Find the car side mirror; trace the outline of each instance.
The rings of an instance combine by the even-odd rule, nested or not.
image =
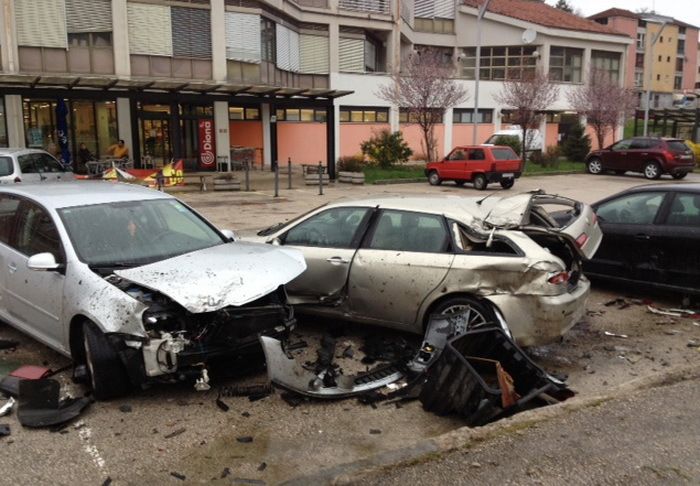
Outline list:
[[[221,232],[229,241],[235,241],[239,239],[235,232],[229,229],[222,229]]]
[[[267,242],[275,246],[281,246],[282,244],[281,238],[277,237]]]
[[[36,254],[30,257],[27,262],[27,267],[32,270],[39,271],[52,271],[57,270],[62,266],[58,263],[57,263],[53,254],[47,252],[43,253]]]

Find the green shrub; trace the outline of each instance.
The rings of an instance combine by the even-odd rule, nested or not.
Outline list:
[[[352,156],[346,156],[338,158],[338,171],[358,172],[362,172],[364,167],[367,165],[361,155],[356,155]]]
[[[585,132],[585,127],[580,124],[576,124],[571,129],[565,141],[561,145],[561,153],[567,158],[572,161],[583,162],[586,156],[591,150],[591,141],[589,136]]]
[[[384,130],[361,144],[362,153],[378,166],[382,168],[390,168],[398,162],[405,163],[412,154],[412,151],[404,140],[401,132],[399,131],[392,133],[387,130]]]
[[[521,153],[521,143],[519,137],[512,135],[500,135],[493,141],[494,145],[499,145],[511,147],[519,156]]]

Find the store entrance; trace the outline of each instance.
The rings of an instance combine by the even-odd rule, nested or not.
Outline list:
[[[171,106],[168,104],[143,104],[141,107],[140,120],[141,129],[140,138],[140,144],[142,160],[144,165],[152,165],[152,167],[160,167],[170,162],[173,157],[172,137],[171,128]]]

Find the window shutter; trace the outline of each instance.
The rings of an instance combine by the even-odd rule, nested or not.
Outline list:
[[[421,18],[431,18],[435,15],[434,12],[434,0],[415,0],[414,16]]]
[[[300,55],[299,50],[300,42],[298,33],[280,24],[276,24],[277,67],[284,70],[298,72],[300,68]]]
[[[68,33],[101,32],[108,32],[112,31],[112,9],[110,0],[66,0],[66,9],[67,29]]]
[[[455,0],[434,0],[434,16],[438,18],[454,19],[455,15]]]
[[[240,61],[260,63],[261,58],[261,45],[260,16],[256,14],[250,14],[231,12],[226,12],[225,15],[226,58]]]
[[[18,45],[23,46],[33,46],[63,48],[67,48],[67,37],[65,7],[64,0],[15,0],[16,29]]]
[[[170,7],[158,5],[135,3],[127,3],[128,11],[128,28],[130,52],[134,54],[172,56],[173,51]]]
[[[344,38],[339,38],[339,68],[341,72],[364,72],[364,39]]]
[[[302,34],[299,36],[300,66],[300,71],[305,73],[326,74],[329,72],[329,37],[323,36]]]
[[[198,58],[211,58],[212,48],[211,34],[210,11],[207,9],[200,9],[177,7],[171,7],[173,55],[176,56]]]

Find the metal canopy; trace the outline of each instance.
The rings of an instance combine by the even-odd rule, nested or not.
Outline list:
[[[249,95],[259,97],[316,99],[333,99],[353,93],[353,91],[316,88],[303,88],[281,87],[262,85],[243,85],[211,81],[202,81],[182,80],[167,78],[122,78],[90,76],[11,74],[9,75],[0,75],[0,86],[8,87],[25,88],[49,87],[67,89],[83,89],[117,91],[149,91],[179,93],[194,93],[225,96],[238,95]]]

